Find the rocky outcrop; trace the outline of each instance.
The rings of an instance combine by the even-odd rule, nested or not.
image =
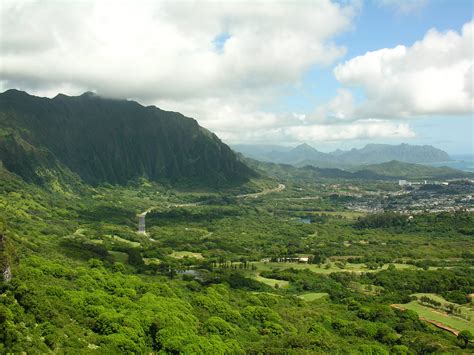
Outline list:
[[[12,276],[11,268],[7,251],[7,242],[6,237],[4,234],[0,233],[0,263],[1,281],[5,282],[9,282],[11,280]]]

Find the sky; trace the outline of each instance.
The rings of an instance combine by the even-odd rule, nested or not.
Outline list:
[[[453,154],[474,154],[474,69],[474,21],[473,2],[469,0],[378,0],[212,1],[17,1],[5,0],[0,3],[0,91],[15,88],[40,96],[53,97],[60,93],[74,96],[90,90],[104,97],[135,100],[141,103],[183,113],[214,132],[226,143],[296,145],[305,142],[323,151],[360,147],[368,143],[409,144],[431,144]]]

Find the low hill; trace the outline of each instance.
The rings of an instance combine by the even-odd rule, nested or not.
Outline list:
[[[442,179],[465,178],[473,178],[474,174],[446,167],[433,167],[425,165],[405,163],[397,161],[391,161],[385,163],[368,165],[354,169],[354,173],[359,174],[367,171],[380,176],[405,179]]]
[[[246,158],[246,163],[254,169],[275,178],[286,179],[304,178],[325,179],[360,180],[393,180],[406,179],[421,180],[425,179],[430,180],[455,179],[474,178],[474,174],[445,167],[440,168],[416,164],[405,163],[394,161],[385,163],[354,167],[348,170],[335,168],[322,168],[309,165],[300,168],[287,164],[281,164],[262,162]]]

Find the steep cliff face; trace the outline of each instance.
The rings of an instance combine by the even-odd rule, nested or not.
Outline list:
[[[90,93],[75,97],[59,95],[52,99],[35,97],[16,90],[10,90],[0,95],[0,159],[6,168],[32,182],[42,181],[47,174],[55,174],[65,178],[74,173],[90,184],[106,182],[113,184],[123,184],[134,178],[144,176],[154,181],[183,182],[195,184],[223,184],[244,182],[255,173],[241,162],[230,148],[221,142],[217,136],[199,126],[195,120],[174,112],[163,111],[153,106],[145,107],[132,101],[105,99]]]

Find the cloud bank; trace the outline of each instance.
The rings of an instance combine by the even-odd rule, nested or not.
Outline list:
[[[350,103],[353,99],[349,91],[340,93],[339,100],[344,100],[337,108],[344,114],[357,118],[377,117],[395,118],[434,115],[455,115],[472,114],[474,110],[473,77],[473,64],[474,22],[472,21],[463,26],[461,33],[453,31],[441,33],[432,28],[423,39],[408,47],[401,45],[394,48],[385,48],[356,57],[338,65],[334,71],[336,77],[345,87],[358,87],[363,89],[367,100],[357,107]]]
[[[324,0],[316,3],[223,2],[219,3],[185,2],[43,2],[8,2],[2,6],[1,25],[3,34],[1,43],[2,77],[8,85],[27,84],[34,88],[46,89],[61,85],[76,86],[77,90],[94,89],[104,95],[119,97],[134,97],[149,100],[195,98],[232,95],[237,91],[266,91],[276,86],[297,81],[311,65],[328,65],[345,53],[345,49],[331,42],[331,37],[349,27],[355,10],[349,6],[344,7]],[[216,39],[225,34],[227,39],[216,48]]]
[[[352,29],[354,19],[361,10],[359,1],[337,3],[329,0],[288,2],[232,2],[90,1],[70,2],[42,1],[20,2],[6,0],[0,7],[0,28],[2,35],[0,43],[0,85],[2,89],[17,88],[39,95],[53,97],[59,92],[72,95],[92,90],[105,97],[133,99],[191,116],[229,142],[268,142],[331,141],[373,138],[409,138],[415,135],[407,124],[391,122],[387,118],[442,112],[465,113],[472,102],[472,67],[466,61],[472,57],[472,48],[466,44],[472,37],[472,23],[465,26],[462,34],[429,32],[423,40],[410,47],[401,46],[367,53],[337,66],[334,73],[343,86],[334,99],[310,112],[274,112],[270,108],[286,90],[299,84],[309,69],[316,67],[330,68],[345,55],[346,49],[334,41],[338,35]],[[361,105],[356,102],[351,91],[352,86],[363,87],[368,100]]]

